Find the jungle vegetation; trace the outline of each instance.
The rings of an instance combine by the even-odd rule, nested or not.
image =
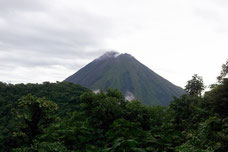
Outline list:
[[[104,152],[228,152],[228,79],[224,77],[227,73],[224,65],[221,74],[218,78],[218,82],[211,86],[211,90],[201,94],[204,88],[203,79],[197,75],[193,75],[192,80],[189,80],[185,88],[187,93],[178,98],[174,98],[169,106],[146,106],[136,100],[130,101],[126,101],[123,95],[117,90],[110,89],[96,93],[78,85],[66,82],[58,82],[54,83],[46,82],[42,84],[14,84],[0,83],[0,151],[3,152]]]

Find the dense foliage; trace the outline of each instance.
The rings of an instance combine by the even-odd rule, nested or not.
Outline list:
[[[0,83],[0,152],[6,152],[10,151],[17,152],[170,152],[174,151],[179,152],[224,152],[228,151],[228,110],[228,80],[224,79],[220,84],[215,85],[211,91],[206,92],[204,96],[200,96],[197,94],[187,94],[173,100],[169,107],[153,106],[146,106],[135,100],[131,101],[126,101],[123,95],[117,90],[110,89],[105,92],[101,92],[96,94],[80,86],[68,83],[50,83],[46,82],[42,84],[22,84],[16,85]]]
[[[196,74],[195,73],[192,77],[192,79],[188,81],[186,87],[185,85],[185,90],[188,94],[192,95],[201,96],[201,94],[205,87],[203,83],[203,81],[202,77],[201,77]]]

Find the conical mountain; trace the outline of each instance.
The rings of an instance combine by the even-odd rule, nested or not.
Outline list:
[[[120,90],[125,96],[129,100],[133,99],[137,99],[144,104],[149,105],[168,105],[174,96],[179,96],[185,93],[182,88],[176,86],[167,80],[163,78],[138,61],[134,57],[129,54],[120,54],[116,52],[108,52],[96,59],[65,80],[66,81],[82,85],[89,88],[93,90],[104,90],[108,88],[116,88]]]

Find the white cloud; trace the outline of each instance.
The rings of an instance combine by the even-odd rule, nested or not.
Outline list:
[[[93,90],[93,93],[97,94],[101,92],[100,91],[98,88],[97,90]]]
[[[67,77],[88,63],[102,54],[106,49],[115,50],[121,53],[126,52],[133,55],[137,59],[150,68],[173,83],[184,87],[186,81],[195,73],[202,75],[207,85],[214,82],[220,70],[221,65],[225,62],[228,56],[228,47],[227,43],[228,37],[228,2],[224,0],[212,1],[214,0],[175,0],[171,1],[167,0],[154,1],[148,0],[94,0],[70,0],[66,1],[58,0],[36,0],[32,1],[28,0],[22,0],[19,2],[16,0],[0,0],[0,81],[25,82],[60,81]],[[31,77],[31,73],[36,73],[35,77]]]
[[[125,95],[125,99],[129,101],[135,100],[135,97],[131,92],[127,91]]]

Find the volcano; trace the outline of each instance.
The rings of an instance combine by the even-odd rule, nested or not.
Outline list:
[[[126,53],[122,54],[115,52],[111,51],[106,53],[93,61],[72,75],[68,77],[65,81],[73,83],[78,84],[91,89],[94,91],[103,90],[105,91],[107,88],[118,89],[122,92],[127,100],[131,100],[136,99],[142,103],[148,105],[161,105],[165,106],[169,104],[173,99],[174,96],[178,97],[185,93],[183,89],[173,84],[164,78],[160,76],[150,69],[141,63],[131,55]]]

